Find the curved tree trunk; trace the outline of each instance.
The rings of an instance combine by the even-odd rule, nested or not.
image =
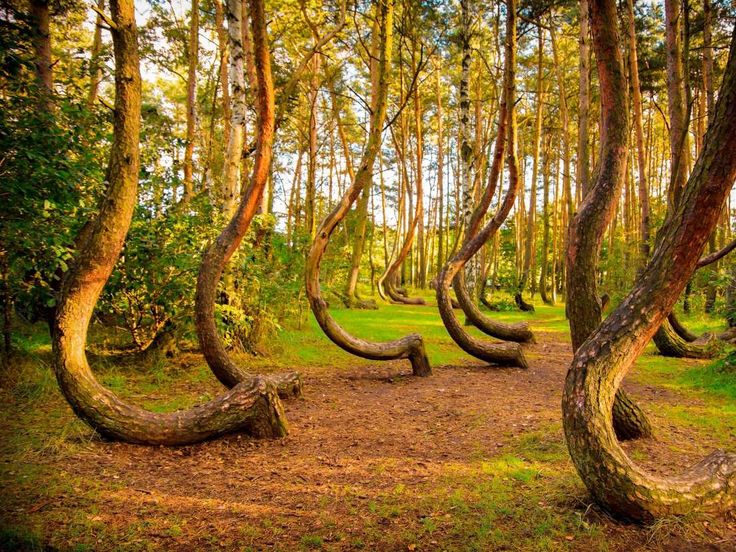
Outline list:
[[[398,340],[382,343],[370,342],[350,335],[330,316],[327,305],[321,296],[319,280],[321,259],[327,247],[331,235],[337,226],[344,218],[357,198],[371,182],[373,168],[381,143],[381,136],[386,114],[386,106],[389,81],[389,69],[392,41],[393,0],[377,0],[375,21],[372,34],[371,101],[371,115],[369,136],[354,180],[336,207],[320,225],[307,257],[306,276],[306,289],[311,308],[318,323],[327,336],[337,345],[356,356],[376,360],[410,359],[414,375],[423,376],[432,374],[421,335],[412,334]]]
[[[111,29],[115,55],[115,113],[113,141],[107,173],[108,188],[97,219],[87,237],[81,245],[74,264],[65,277],[54,322],[53,341],[53,366],[62,392],[76,414],[103,436],[135,443],[162,445],[180,445],[196,442],[234,431],[246,431],[258,436],[276,437],[286,435],[287,429],[284,414],[274,386],[266,380],[257,378],[238,386],[210,402],[187,410],[170,413],[152,413],[122,400],[98,382],[89,367],[85,353],[87,330],[96,302],[120,255],[136,204],[139,166],[140,96],[141,85],[133,0],[111,0],[110,5],[115,28]]]
[[[717,222],[724,201],[731,189],[736,175],[736,115],[736,33],[734,33],[715,115],[706,135],[703,148],[681,197],[678,208],[670,212],[660,232],[652,258],[632,291],[576,353],[567,376],[563,398],[564,428],[569,452],[578,472],[596,501],[616,515],[630,519],[648,521],[662,516],[692,513],[696,511],[732,511],[736,503],[736,455],[716,451],[680,476],[665,478],[648,473],[633,463],[616,441],[610,419],[615,389],[673,307],[694,271],[700,254]],[[612,0],[600,1],[593,4],[604,4],[606,21],[615,21],[615,5]],[[597,6],[591,13],[601,15]]]
[[[471,305],[464,280],[461,274],[466,263],[498,230],[508,215],[515,201],[518,184],[518,162],[516,156],[516,121],[514,105],[515,96],[516,28],[516,0],[509,0],[506,25],[507,31],[506,53],[504,77],[504,95],[500,108],[499,131],[488,183],[484,200],[469,219],[465,240],[461,248],[448,262],[438,276],[436,290],[437,302],[442,319],[450,335],[463,350],[480,359],[503,366],[517,366],[527,369],[528,365],[519,343],[488,343],[475,338],[468,334],[456,318],[452,308],[449,286],[454,281],[459,301],[463,304],[463,296]],[[476,229],[493,195],[501,168],[504,148],[504,131],[508,117],[508,152],[509,186],[505,198],[493,218],[478,233]]]
[[[668,315],[668,321],[674,331],[680,338],[689,343],[695,342],[699,337],[693,333],[685,327],[673,311]]]
[[[214,374],[226,387],[232,387],[253,377],[242,368],[235,364],[227,353],[218,335],[215,320],[215,302],[218,283],[226,265],[241,243],[260,204],[270,169],[274,131],[274,97],[263,5],[251,7],[251,23],[253,30],[255,68],[258,82],[257,98],[258,114],[258,129],[255,159],[250,184],[230,222],[205,252],[198,276],[195,300],[195,322],[201,350]],[[297,372],[268,377],[277,384],[281,396],[286,397],[301,394],[301,380]],[[261,0],[252,0],[253,4]]]
[[[704,359],[711,358],[718,353],[718,349],[717,342],[713,334],[705,334],[700,338],[690,341],[684,339],[671,323],[671,316],[664,320],[660,327],[654,335],[653,340],[660,354],[667,357],[682,358],[693,358]],[[691,336],[684,327],[680,327]]]
[[[614,19],[606,20],[602,10],[612,9],[607,0],[592,0],[591,5],[591,24],[601,86],[602,134],[600,159],[596,177],[577,214],[571,222],[566,263],[567,293],[566,308],[570,326],[573,350],[577,350],[600,324],[602,317],[602,307],[596,284],[596,269],[603,235],[614,213],[615,204],[625,178],[628,140],[628,112],[627,89],[619,43],[618,28],[610,25]],[[650,426],[641,410],[636,407],[620,390],[618,400],[626,400],[626,405],[616,409],[615,425],[620,427],[619,435],[631,435],[631,428],[646,428]],[[619,420],[618,415],[623,413],[635,416],[640,420]],[[639,436],[650,436],[646,433]]]
[[[527,322],[523,322],[511,324],[494,320],[482,313],[468,291],[465,279],[465,270],[459,270],[452,280],[452,284],[457,300],[451,299],[452,308],[461,307],[469,322],[488,335],[506,341],[511,341],[521,343],[529,343],[534,342],[534,337]],[[468,243],[479,231],[497,188],[499,177],[502,169],[508,123],[507,83],[507,72],[515,70],[505,62],[504,73],[504,86],[499,107],[499,116],[495,150],[488,176],[488,182],[477,206],[470,215],[465,234],[464,245]],[[485,241],[477,242],[478,247],[470,253],[470,257],[464,262],[468,262],[495,232],[495,230],[488,235]],[[435,290],[439,289],[440,278]]]
[[[395,287],[394,280],[398,277],[399,271],[409,252],[412,246],[418,225],[423,224],[423,184],[420,178],[416,178],[416,187],[417,203],[414,216],[409,222],[407,232],[404,238],[403,244],[398,253],[379,280],[385,292],[391,300],[396,303],[412,305],[422,305],[426,304],[425,300],[420,297],[411,298],[405,293]],[[408,176],[404,170],[404,182],[408,184]],[[406,185],[406,194],[412,193]]]
[[[463,271],[460,271],[453,280],[453,288],[457,297],[458,306],[462,309],[468,320],[477,328],[488,335],[504,341],[510,341],[520,343],[535,343],[535,338],[527,322],[508,323],[495,320],[485,315],[475,303],[468,292]],[[454,299],[453,301],[453,308],[457,308]]]

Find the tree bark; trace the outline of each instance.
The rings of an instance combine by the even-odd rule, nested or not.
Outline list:
[[[672,309],[694,271],[699,257],[718,220],[724,202],[736,177],[736,157],[731,154],[736,148],[736,33],[734,33],[714,118],[707,132],[703,150],[699,156],[676,210],[670,211],[660,232],[652,258],[632,291],[576,353],[567,376],[563,397],[563,422],[568,448],[575,467],[594,498],[607,510],[618,516],[634,520],[647,521],[663,516],[693,513],[697,511],[730,511],[736,503],[736,455],[722,452],[713,453],[682,475],[672,478],[665,478],[648,473],[633,463],[616,441],[611,423],[610,414],[617,386]],[[606,0],[604,16],[607,22],[615,20],[615,3],[611,0]],[[599,14],[597,5],[592,11],[594,18]]]
[[[102,76],[100,58],[102,47],[102,33],[101,35],[103,21],[99,12],[96,17],[94,34],[90,58],[90,86],[87,98],[87,105],[88,109],[92,109],[97,100],[99,87]],[[104,0],[97,0],[97,7],[101,12],[104,8]]]
[[[646,148],[644,140],[642,102],[638,70],[637,41],[636,36],[633,0],[627,0],[629,55],[629,63],[631,79],[632,97],[632,102],[637,149],[638,191],[640,207],[640,239],[639,243],[640,267],[645,264],[649,256],[650,249],[649,192],[646,157]]]
[[[550,183],[551,147],[551,135],[548,135],[545,148],[545,157],[543,173],[543,232],[542,255],[539,284],[540,296],[545,304],[550,305],[554,305],[554,293],[548,296],[549,266],[550,228],[549,185]],[[554,283],[551,288],[554,290]]]
[[[199,42],[199,0],[191,0],[191,7],[188,49],[188,67],[186,113],[186,140],[183,170],[184,174],[183,181],[184,191],[181,202],[186,206],[194,195],[193,162],[197,112],[197,73]]]
[[[380,149],[383,127],[385,119],[390,70],[390,59],[393,35],[393,0],[375,0],[375,15],[371,43],[371,113],[368,139],[354,180],[335,208],[320,225],[307,257],[306,276],[306,289],[311,308],[318,323],[327,336],[338,346],[359,357],[378,360],[410,359],[415,376],[426,376],[432,373],[421,336],[413,334],[394,341],[381,343],[370,342],[350,335],[330,316],[326,302],[322,299],[319,281],[320,263],[329,242],[329,238],[337,226],[344,218],[360,194],[371,182],[374,163]]]
[[[499,107],[498,124],[495,148],[485,190],[471,216],[466,229],[463,246],[466,246],[478,234],[497,188],[502,168],[508,130],[509,109],[507,100],[508,92],[506,80],[508,77],[507,73],[515,70],[509,65],[510,59],[504,65],[504,84]],[[492,319],[480,310],[468,290],[465,280],[464,270],[460,269],[451,281],[457,300],[457,306],[451,297],[451,305],[454,309],[460,306],[469,322],[488,335],[502,340],[520,343],[534,343],[534,337],[527,322],[522,322],[510,324]],[[488,235],[485,241],[474,242],[475,249],[469,248],[470,259],[492,237],[496,237],[496,229]],[[456,332],[459,338],[467,343],[467,336]],[[438,293],[440,279],[435,289]]]
[[[580,5],[579,66],[578,146],[576,170],[577,183],[581,190],[582,197],[586,196],[590,186],[589,132],[590,90],[590,74],[589,9],[589,0],[581,0]]]
[[[507,161],[509,173],[509,186],[505,198],[492,219],[477,233],[469,221],[482,221],[482,215],[470,217],[466,230],[466,238],[461,248],[446,264],[437,279],[436,295],[440,314],[448,332],[456,343],[469,354],[486,361],[503,366],[517,366],[523,368],[529,367],[519,343],[488,343],[472,337],[458,321],[453,311],[449,287],[454,280],[459,299],[467,291],[462,278],[458,278],[468,260],[495,234],[507,217],[515,202],[518,185],[518,161],[516,155],[515,74],[516,56],[516,0],[508,0],[507,9],[504,84],[504,95],[499,116],[499,132],[492,166],[489,175],[490,198],[492,197],[501,168],[504,148],[503,139],[503,130],[508,116],[508,129],[507,133],[508,147]],[[479,206],[475,211],[477,215],[483,206]]]
[[[677,0],[665,0],[665,19],[666,31],[665,36],[668,102],[671,176],[668,191],[668,206],[670,210],[674,210],[679,202],[679,198],[687,180],[687,156],[689,155],[687,119],[687,109],[685,94],[682,49],[681,43],[682,25],[681,1]]]
[[[607,0],[591,0],[591,23],[600,83],[602,122],[601,152],[596,177],[592,187],[584,199],[577,214],[571,222],[566,261],[567,292],[566,308],[570,326],[573,350],[577,350],[601,323],[602,310],[596,282],[596,271],[603,235],[611,220],[626,174],[628,135],[628,105],[622,55],[618,46],[619,40],[618,27],[610,23],[615,20],[615,7]],[[613,423],[633,427],[648,427],[646,422],[617,420]],[[636,412],[634,408],[618,408],[617,413]],[[614,18],[606,19],[611,10]],[[644,414],[638,410],[638,416],[643,418]],[[629,432],[622,429],[621,435]]]
[[[229,80],[231,88],[230,96],[231,100],[229,131],[225,159],[225,169],[223,181],[223,211],[225,215],[231,217],[235,211],[240,194],[240,163],[243,146],[246,117],[246,108],[244,66],[244,55],[242,33],[243,17],[242,0],[226,0],[226,12],[228,24],[228,39],[230,47],[229,60]]]
[[[243,195],[236,211],[228,224],[204,253],[198,276],[195,299],[195,323],[202,353],[216,377],[228,388],[252,380],[252,375],[232,361],[218,335],[215,320],[215,303],[218,283],[226,265],[241,243],[260,204],[270,170],[274,135],[274,94],[262,0],[249,0],[251,4],[251,22],[254,44],[254,57],[258,86],[256,93],[258,120],[257,147],[249,186]],[[301,394],[301,378],[296,372],[270,377],[277,386],[279,394],[285,397]],[[242,53],[233,51],[230,56],[242,58]],[[231,40],[235,37],[231,29]],[[230,0],[238,4],[240,0]]]
[[[538,183],[543,112],[543,81],[544,35],[542,27],[538,27],[537,60],[536,91],[536,103],[532,157],[532,178],[530,191],[528,216],[526,222],[526,236],[524,254],[523,268],[516,292],[515,301],[522,311],[534,311],[534,306],[523,301],[523,294],[528,280],[534,279],[533,269],[535,253],[536,203],[536,192]]]
[[[444,244],[445,239],[444,232],[444,128],[441,81],[441,64],[436,71],[436,90],[437,112],[437,188],[438,200],[437,255],[436,272],[438,275],[444,264],[445,255]]]
[[[246,431],[258,436],[278,437],[286,434],[287,428],[283,411],[274,386],[260,377],[238,386],[208,403],[187,410],[170,413],[152,413],[122,400],[96,380],[88,364],[85,352],[87,330],[96,302],[120,255],[136,204],[139,167],[140,97],[141,85],[134,9],[132,0],[111,0],[112,32],[115,57],[115,114],[112,143],[106,180],[109,184],[97,220],[79,248],[75,263],[65,276],[52,331],[53,365],[62,392],[77,415],[105,437],[136,443],[160,445],[181,445],[200,441],[234,431]]]
[[[223,128],[223,135],[227,140],[230,135],[231,115],[229,72],[228,37],[228,31],[225,26],[225,4],[226,0],[214,0],[215,12],[215,24],[217,33],[218,45],[218,49],[220,60],[219,77],[222,94]]]

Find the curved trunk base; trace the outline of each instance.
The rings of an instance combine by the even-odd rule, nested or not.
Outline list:
[[[651,424],[646,416],[643,412],[623,390],[619,389],[616,394],[613,405],[612,413],[613,421],[613,427],[618,440],[623,441],[644,438],[649,438],[653,436],[653,430]]]
[[[687,329],[682,323],[673,311],[668,317],[669,322],[676,334],[684,340],[689,343],[695,342],[698,338],[698,336]]]
[[[461,307],[469,321],[480,330],[490,336],[506,341],[510,341],[518,343],[534,343],[535,339],[533,334],[529,327],[528,323],[522,322],[510,324],[494,320],[482,313],[469,295],[465,282],[463,271],[459,271],[453,281],[453,287]]]
[[[452,308],[449,290],[449,281],[452,277],[449,272],[451,265],[446,265],[439,277],[436,291],[438,307],[443,321],[448,332],[455,342],[468,354],[497,366],[510,367],[528,368],[528,363],[521,347],[518,343],[490,343],[472,337],[460,324]]]
[[[665,319],[653,338],[653,340],[662,356],[680,358],[711,359],[717,354],[719,349],[717,341],[712,334],[706,334],[694,342],[690,343],[681,338],[674,330],[668,319]]]
[[[405,289],[399,288],[394,288],[389,279],[384,281],[384,289],[390,298],[391,302],[398,304],[415,305],[426,305],[426,301],[422,297],[409,298]]]
[[[524,312],[535,312],[534,304],[526,303],[524,300],[521,293],[517,293],[514,297],[515,303],[520,310]]]

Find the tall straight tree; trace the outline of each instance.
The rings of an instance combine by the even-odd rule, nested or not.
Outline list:
[[[190,24],[189,28],[188,51],[187,95],[186,106],[186,135],[185,152],[183,168],[184,176],[183,180],[184,192],[182,198],[182,204],[188,204],[194,193],[194,164],[193,160],[196,135],[197,103],[197,69],[199,57],[199,0],[191,0]]]
[[[640,212],[640,239],[639,243],[640,261],[643,265],[648,258],[650,247],[649,196],[646,155],[646,145],[644,139],[642,99],[639,79],[636,32],[633,0],[627,0],[626,4],[627,8],[629,68],[631,78],[632,102],[637,150],[638,189]]]

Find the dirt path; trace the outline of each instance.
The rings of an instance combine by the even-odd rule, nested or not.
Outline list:
[[[93,533],[98,526],[100,535],[93,549],[229,550],[233,549],[438,550],[493,549],[526,550],[525,542],[548,543],[550,549],[591,550],[647,550],[656,549],[729,550],[736,528],[731,522],[706,522],[691,543],[681,536],[653,539],[652,530],[614,523],[592,506],[565,453],[560,424],[560,395],[570,357],[569,346],[556,340],[556,334],[543,334],[530,351],[532,369],[525,371],[476,365],[436,367],[432,378],[413,378],[406,363],[379,364],[366,368],[339,371],[307,370],[304,398],[286,403],[292,434],[279,442],[255,441],[235,436],[204,444],[176,449],[144,447],[96,441],[54,466],[72,481],[97,481],[96,491],[77,494],[75,488],[48,503],[8,490],[6,517],[27,522],[43,512],[46,529],[57,534],[55,542],[74,542],[67,529],[70,512],[84,516]],[[650,468],[662,472],[697,459],[710,445],[654,416],[663,438],[627,447]],[[656,404],[682,400],[655,387],[628,386],[651,412]],[[501,532],[491,541],[477,527],[489,515],[498,516],[487,530]],[[496,479],[493,470],[501,461],[509,475]],[[518,541],[526,535],[524,512],[529,512],[529,541]],[[488,490],[478,486],[483,479],[496,482]],[[463,530],[475,530],[473,539],[464,540]],[[545,523],[551,525],[536,538],[534,532]]]

